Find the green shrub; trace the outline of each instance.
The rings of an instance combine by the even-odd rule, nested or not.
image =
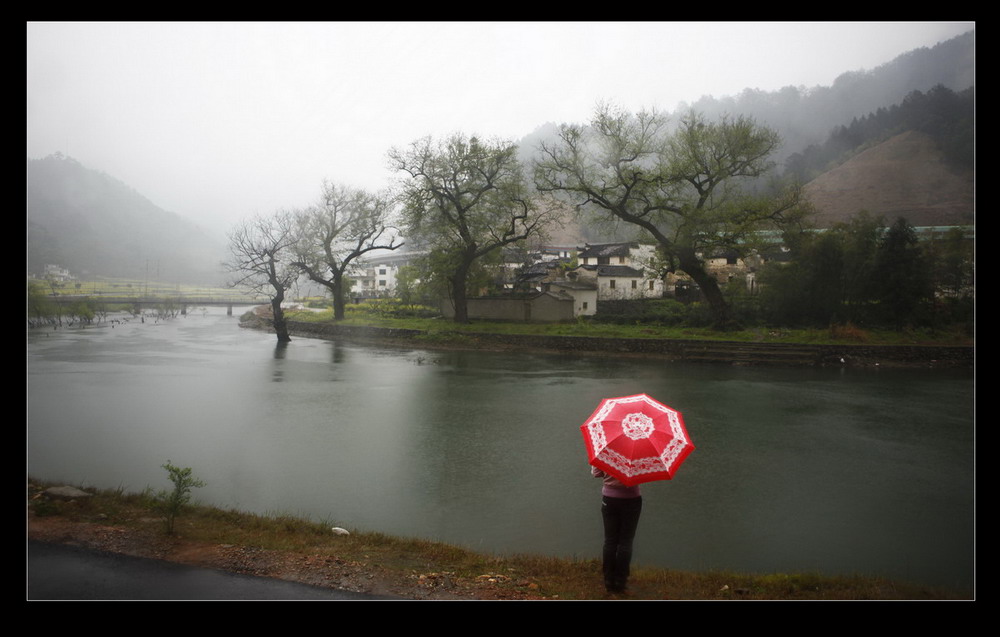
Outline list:
[[[434,318],[440,315],[440,311],[430,307],[414,304],[406,304],[397,299],[386,298],[382,299],[373,299],[347,307],[348,313],[357,316],[368,316],[378,318]]]
[[[166,530],[167,534],[173,534],[175,518],[180,514],[184,507],[190,500],[190,492],[192,488],[199,488],[206,486],[204,482],[194,477],[191,468],[180,468],[172,465],[169,460],[162,467],[167,471],[174,488],[172,492],[162,491],[158,494],[157,499],[159,506],[165,515]]]

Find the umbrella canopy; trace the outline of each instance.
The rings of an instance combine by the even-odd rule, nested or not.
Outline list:
[[[678,467],[695,448],[686,432],[681,413],[644,394],[604,399],[581,428],[588,453],[590,464],[615,477],[625,485],[631,486],[650,481],[672,479]]]

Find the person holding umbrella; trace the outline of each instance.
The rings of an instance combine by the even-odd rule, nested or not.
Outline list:
[[[603,573],[605,585],[609,593],[625,593],[629,575],[633,544],[642,506],[642,500],[639,485],[644,482],[672,479],[678,467],[694,449],[683,422],[681,413],[644,394],[604,399],[588,420],[580,427],[587,450],[592,475],[602,479],[602,514],[605,536],[603,551]]]
[[[603,548],[603,574],[606,590],[610,593],[622,593],[626,592],[634,539],[642,507],[642,499],[639,485],[627,486],[611,475],[595,467],[591,467],[592,476],[603,479],[601,508],[605,537]]]

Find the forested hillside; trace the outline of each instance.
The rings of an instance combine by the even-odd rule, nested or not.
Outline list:
[[[748,115],[778,131],[784,140],[784,145],[774,158],[780,165],[792,154],[800,153],[811,145],[824,143],[832,131],[841,126],[849,125],[853,120],[903,102],[914,90],[926,93],[939,85],[958,94],[975,85],[975,30],[930,48],[920,48],[901,55],[890,62],[873,69],[848,71],[837,77],[831,86],[788,86],[776,91],[768,92],[753,88],[744,89],[739,95],[717,98],[708,96],[676,109],[679,113],[689,108],[713,118],[728,114]]]
[[[915,90],[899,104],[883,108],[835,129],[824,144],[811,146],[789,158],[785,175],[806,184],[805,193],[819,211],[813,222],[822,227],[845,221],[862,209],[892,219],[902,216],[915,226],[970,225],[974,223],[975,149],[974,88],[957,93],[938,85],[926,94]]]
[[[975,92],[973,87],[957,93],[939,84],[927,92],[915,91],[906,96],[900,103],[880,108],[859,118],[854,118],[850,124],[835,127],[824,144],[816,144],[790,156],[785,165],[785,174],[805,183],[815,178],[858,153],[904,132],[913,131],[925,134],[940,151],[943,159],[957,170],[973,168],[975,158]]]
[[[224,257],[224,247],[195,225],[179,216],[161,209],[127,185],[103,173],[88,168],[71,158],[57,154],[44,158],[27,162],[28,273],[40,273],[46,264],[56,264],[69,269],[76,277],[84,274],[137,278],[180,283],[218,283],[222,280],[218,265]]]

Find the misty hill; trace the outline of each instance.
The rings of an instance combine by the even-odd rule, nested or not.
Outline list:
[[[780,133],[784,146],[772,157],[786,177],[809,183],[806,194],[822,211],[813,222],[822,227],[844,220],[863,209],[886,218],[891,223],[896,216],[904,216],[914,225],[961,225],[974,223],[975,31],[970,32],[931,48],[915,49],[876,69],[845,72],[829,87],[787,87],[771,93],[749,88],[734,97],[704,97],[690,105],[683,104],[669,117],[675,122],[690,108],[716,120],[727,114],[747,115]],[[554,142],[560,127],[549,121],[520,141],[520,157],[530,161],[542,141]],[[587,222],[581,232],[589,239],[622,239],[623,229],[598,228]]]
[[[690,104],[682,103],[669,117],[674,124],[691,109],[702,114],[708,119],[717,120],[726,115],[745,115],[777,131],[782,137],[783,145],[772,158],[780,167],[790,155],[801,153],[811,146],[825,143],[837,128],[849,126],[855,118],[863,118],[895,104],[903,105],[907,97],[916,91],[930,94],[935,87],[942,87],[959,94],[975,85],[975,30],[929,48],[923,47],[906,53],[875,69],[848,71],[837,77],[831,86],[787,86],[774,92],[748,87],[735,96],[705,96]],[[547,122],[520,140],[520,157],[530,160],[541,141],[553,141],[558,133],[558,123]]]
[[[913,130],[929,134],[950,162],[958,166],[971,169],[975,163],[975,94],[974,86],[957,93],[941,85],[937,85],[926,93],[914,90],[900,103],[887,108],[880,108],[864,117],[854,118],[849,126],[839,126],[834,129],[824,144],[811,145],[800,153],[794,153],[786,160],[784,175],[804,184],[861,151],[884,141],[904,131]]]
[[[835,223],[845,221],[863,209],[885,217],[889,224],[901,215],[913,226],[970,225],[974,223],[974,169],[962,167],[947,159],[940,147],[929,134],[917,131],[907,131],[864,151],[805,185],[805,196],[819,209],[812,223],[819,227],[829,227]]]
[[[39,160],[29,160],[27,170],[28,269],[30,273],[40,273],[46,264],[56,264],[69,269],[75,276],[94,275],[150,279],[164,282],[218,284],[222,278],[218,265],[224,257],[224,247],[213,240],[199,227],[177,215],[163,210],[122,182],[101,172],[86,168],[75,160],[58,153]]]
[[[957,93],[975,85],[975,30],[967,33],[930,48],[923,47],[903,54],[876,69],[847,71],[836,78],[831,86],[803,87],[787,86],[777,91],[767,92],[752,88],[744,89],[739,95],[719,98],[708,96],[677,109],[678,113],[691,109],[703,113],[710,119],[716,119],[727,113],[751,116],[759,122],[776,130],[781,134],[784,145],[774,158],[780,164],[790,155],[827,139],[833,129],[893,104],[900,104],[914,91],[927,92],[938,85]]]
[[[963,93],[975,84],[975,31],[932,47],[913,50],[876,69],[845,72],[828,87],[787,87],[771,92],[748,88],[735,97],[704,97],[690,105],[682,105],[671,118],[674,122],[690,107],[715,120],[723,114],[747,115],[780,132],[785,144],[773,159],[804,181],[811,179],[806,192],[821,210],[816,223],[825,225],[845,219],[863,209],[891,220],[902,213],[913,225],[945,225],[973,223],[974,167],[953,161],[957,149],[970,149],[975,128],[962,129],[928,139],[925,127],[892,118],[913,113],[915,108],[952,101],[951,91],[974,106],[974,92]],[[160,208],[122,182],[59,154],[28,162],[28,269],[37,274],[48,262],[69,268],[73,273],[129,277],[183,283],[220,283],[219,264],[226,250],[193,223]],[[565,228],[554,232],[551,240],[560,244],[634,239],[636,228],[572,216]],[[557,134],[558,125],[549,122],[521,140],[521,158],[530,159],[539,143]],[[906,98],[927,91],[926,99]],[[964,150],[957,155],[971,156],[971,150]]]

